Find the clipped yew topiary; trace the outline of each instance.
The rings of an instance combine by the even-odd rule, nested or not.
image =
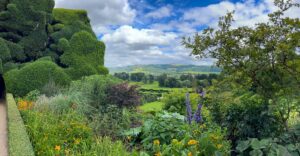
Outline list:
[[[8,47],[6,44],[5,40],[1,38],[0,39],[0,59],[4,62],[8,61],[8,59],[9,61],[11,57],[9,48]]]
[[[99,41],[92,35],[88,32],[84,31],[82,31],[75,34],[74,34],[69,43],[70,44],[69,48],[63,50],[65,51],[61,58],[62,63],[68,66],[69,67],[67,70],[71,77],[71,78],[76,79],[81,78],[79,77],[86,76],[96,74],[101,74],[103,70],[102,66],[104,66],[104,56],[105,46],[103,42]]]
[[[64,72],[64,70],[54,63],[55,62],[40,60],[42,61],[38,61],[31,63],[29,63],[20,69],[15,69],[11,70],[4,75],[5,80],[8,92],[12,93],[17,96],[23,96],[27,93],[33,90],[40,90],[46,84],[51,80],[55,82],[56,84],[61,85],[68,85],[70,81],[70,79],[68,75]]]

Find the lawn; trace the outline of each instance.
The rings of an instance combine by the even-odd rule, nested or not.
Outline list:
[[[162,110],[164,105],[164,103],[162,102],[157,101],[155,102],[147,103],[139,107],[139,110],[143,111],[144,113],[153,112],[157,112]]]

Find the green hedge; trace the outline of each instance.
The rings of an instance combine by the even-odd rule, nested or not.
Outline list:
[[[32,145],[30,141],[25,127],[22,119],[18,110],[14,99],[12,95],[8,93],[7,97],[8,123],[8,132],[9,146],[9,150],[10,156],[22,156],[20,155],[27,156],[34,156]]]
[[[75,21],[81,21],[88,25],[90,21],[85,10],[74,10],[59,8],[55,8],[52,13],[55,21],[60,23],[69,25]]]
[[[31,63],[26,64],[25,66],[20,69],[17,69],[11,70],[4,75],[5,80],[8,92],[12,93],[17,96],[23,96],[27,94],[29,92],[33,90],[38,90],[40,89],[51,80],[52,80],[57,84],[62,86],[64,85],[68,85],[70,81],[70,79],[63,69],[61,68],[53,62],[49,61],[45,61],[41,60],[42,61],[38,61]]]
[[[82,77],[83,76],[87,76],[97,74],[107,74],[108,70],[105,70],[103,66],[104,64],[104,55],[105,47],[104,43],[99,41],[93,36],[88,32],[84,31],[82,31],[75,34],[74,34],[69,43],[69,48],[63,50],[65,51],[61,58],[62,63],[63,63],[69,67],[68,72],[72,79],[78,79]]]

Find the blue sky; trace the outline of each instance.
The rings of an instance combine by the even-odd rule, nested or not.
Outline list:
[[[217,24],[219,17],[224,15],[229,11],[235,11],[233,27],[244,26],[254,27],[255,23],[268,21],[268,13],[275,11],[277,9],[273,4],[273,0],[230,0],[226,1],[222,0],[71,0],[56,0],[56,7],[60,7],[74,9],[84,9],[88,11],[89,16],[93,28],[100,40],[104,41],[107,47],[105,58],[105,65],[109,67],[124,66],[138,64],[184,64],[211,65],[215,62],[211,59],[206,59],[198,60],[189,55],[190,51],[181,45],[181,39],[185,36],[190,36],[209,26],[215,28]],[[295,8],[287,12],[286,16],[295,17],[300,17],[300,8]],[[293,0],[299,3],[300,0]]]

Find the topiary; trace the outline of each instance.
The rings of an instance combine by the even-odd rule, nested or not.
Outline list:
[[[8,61],[8,59],[9,61],[11,57],[9,48],[8,47],[4,39],[0,38],[0,59],[4,62]]]
[[[63,69],[58,66],[53,62],[49,61],[45,61],[41,60],[43,61],[38,61],[31,63],[26,64],[25,66],[20,69],[15,69],[5,73],[4,78],[5,78],[8,92],[10,92],[17,96],[23,96],[27,94],[29,92],[33,90],[38,90],[42,89],[43,86],[51,80],[53,80],[56,84],[64,86],[69,84],[70,80],[70,79]]]
[[[73,79],[78,79],[83,76],[86,76],[96,74],[107,73],[107,72],[100,68],[98,68],[104,65],[104,53],[105,47],[104,43],[99,41],[92,35],[88,32],[84,31],[82,31],[73,35],[73,36],[70,41],[70,46],[65,51],[61,58],[62,63],[68,66],[69,67],[67,70],[70,75]]]

